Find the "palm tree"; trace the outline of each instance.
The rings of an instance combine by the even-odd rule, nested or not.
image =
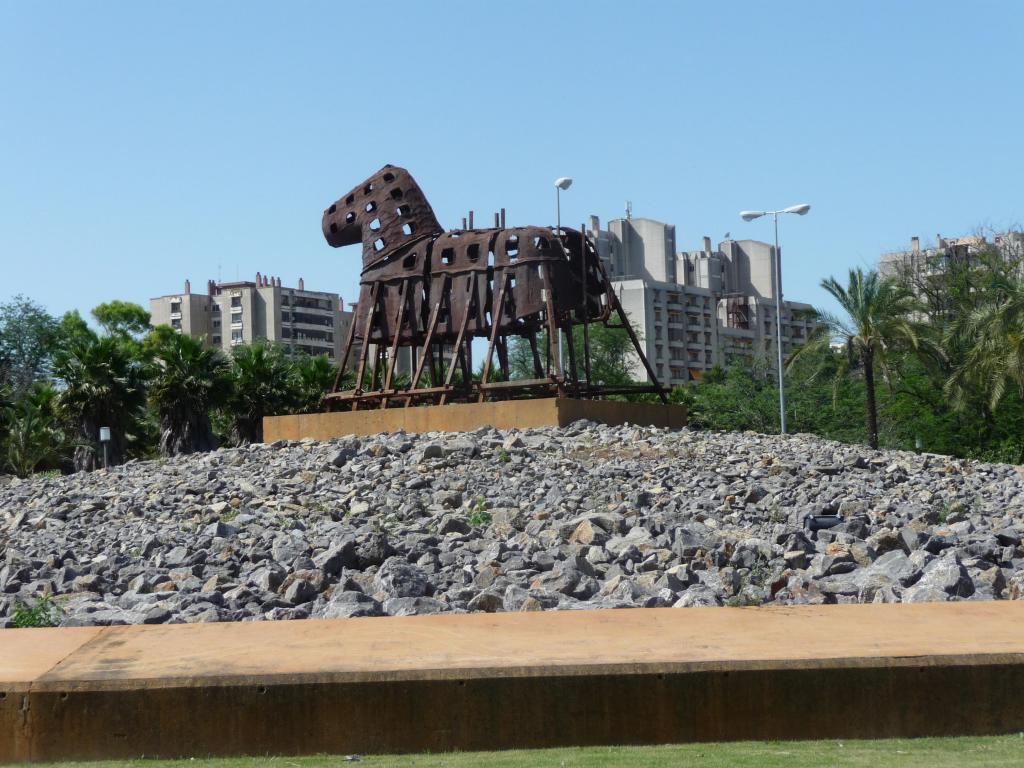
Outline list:
[[[842,318],[823,312],[818,313],[818,326],[806,344],[789,357],[788,368],[801,359],[828,352],[834,343],[841,345],[844,354],[835,362],[829,354],[825,359],[829,365],[820,367],[811,378],[831,367],[837,381],[859,367],[864,375],[868,439],[871,448],[878,448],[878,419],[875,386],[876,368],[887,379],[891,379],[894,352],[905,348],[935,350],[924,325],[914,318],[919,308],[913,295],[896,281],[881,278],[877,271],[849,270],[848,285],[844,287],[833,277],[823,280],[821,285],[839,304],[847,317]]]
[[[78,443],[74,453],[75,470],[91,470],[97,465],[97,441],[100,427],[110,427],[111,439],[108,449],[110,462],[117,465],[123,461],[134,425],[145,402],[144,378],[141,361],[132,355],[126,346],[113,337],[98,337],[90,332],[73,339],[55,355],[54,375],[63,385],[57,401],[62,414],[71,425]]]
[[[987,397],[987,407],[993,412],[1009,389],[1015,387],[1024,397],[1024,282],[1014,275],[1002,271],[988,273],[984,286],[979,286],[978,294],[986,297],[951,324],[945,336],[946,345],[958,348],[962,353],[945,386],[945,392],[955,407],[964,408],[973,392],[983,392]]]
[[[55,469],[69,448],[56,411],[57,392],[50,384],[38,382],[19,401],[4,404],[7,411],[4,462],[17,476],[26,477],[41,468]]]
[[[299,413],[314,413],[320,410],[324,395],[331,391],[334,385],[337,368],[331,363],[326,355],[309,356],[304,355],[295,359],[293,366],[295,381],[295,392],[296,400],[293,406],[294,410]]]
[[[226,404],[226,410],[232,425],[232,437],[236,445],[263,441],[263,417],[287,413],[295,400],[295,378],[292,367],[280,347],[258,343],[236,347],[232,357],[231,391]]]
[[[223,405],[231,391],[230,368],[227,361],[218,350],[205,348],[202,342],[175,332],[154,334],[151,346],[152,357],[149,367],[149,401],[157,414],[160,426],[159,448],[161,455],[167,456],[212,450],[216,447],[210,417],[211,411]]]

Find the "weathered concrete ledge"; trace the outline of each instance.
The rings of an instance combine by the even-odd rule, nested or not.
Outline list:
[[[863,738],[1002,733],[1024,730],[1024,602],[685,609],[451,615],[345,620],[0,631],[0,761],[30,761],[257,754],[366,753],[462,750],[749,739]]]
[[[685,406],[610,401],[582,400],[567,398],[543,398],[532,400],[517,400],[437,406],[423,406],[270,417],[264,417],[264,440],[269,443],[279,439],[295,440],[305,438],[324,440],[345,435],[372,435],[388,432],[422,433],[439,431],[454,432],[469,432],[487,426],[503,429],[524,429],[551,426],[565,426],[580,418],[611,425],[632,424],[675,428],[686,426],[687,412]]]

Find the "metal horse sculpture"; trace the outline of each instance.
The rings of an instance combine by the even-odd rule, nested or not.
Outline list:
[[[322,222],[324,236],[333,248],[362,242],[362,268],[359,297],[334,388],[324,399],[328,408],[452,402],[528,396],[571,396],[588,398],[631,392],[655,392],[665,401],[665,395],[621,307],[595,249],[583,231],[545,227],[498,227],[485,229],[443,230],[419,186],[405,169],[388,165],[326,209]],[[605,387],[592,380],[588,326],[597,323],[625,329],[647,371],[651,384]],[[532,352],[534,379],[510,379],[509,340],[513,337],[525,338]],[[396,361],[407,348],[414,367],[407,387],[396,387]],[[479,382],[473,379],[472,340],[487,338],[487,352]],[[355,390],[339,390],[345,369],[356,355]],[[582,326],[582,355],[574,348],[573,327]],[[559,349],[563,332],[566,350]],[[563,354],[569,368],[563,371]],[[497,352],[497,371],[492,365]]]

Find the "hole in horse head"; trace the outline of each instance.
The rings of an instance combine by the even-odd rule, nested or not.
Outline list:
[[[368,213],[372,212],[376,210],[376,205],[374,201],[371,201],[365,205],[365,211]]]
[[[381,227],[381,223],[379,218],[375,218],[370,222],[369,227],[371,231],[378,231]]]
[[[354,196],[355,195],[351,194],[346,198],[346,203],[347,205],[351,205],[354,201]]]
[[[338,229],[338,227],[336,223],[332,222],[330,225],[329,230],[330,228],[331,233],[337,233]]]
[[[414,253],[407,255],[403,260],[403,268],[410,270],[416,268],[417,255]]]
[[[518,258],[519,246],[519,241],[518,236],[512,235],[507,238],[506,243],[506,253],[511,260],[514,260]]]
[[[395,178],[395,176],[389,172],[383,175],[383,180],[388,183],[392,182]]]
[[[332,204],[329,208],[327,212],[328,214],[332,214],[336,212],[337,208],[336,204]]]
[[[540,237],[533,237],[533,243],[534,247],[540,250],[545,250],[549,248],[549,242],[546,238]]]
[[[442,250],[441,256],[441,260],[442,264],[449,265],[454,262],[454,248],[446,248]]]
[[[470,261],[475,262],[479,260],[480,254],[480,246],[477,242],[469,245],[467,249],[467,255]]]
[[[396,188],[392,189],[390,193],[391,198],[397,200],[403,198],[403,192],[400,188]]]
[[[367,184],[365,188],[364,189],[364,194],[368,195],[369,194],[374,190],[374,186],[372,182],[368,184]]]
[[[356,217],[354,213],[350,211],[346,216],[346,222],[347,224],[351,224],[355,222]]]
[[[381,238],[377,238],[379,239],[374,240],[373,245],[375,251],[379,251],[383,250],[385,246],[385,241]]]
[[[408,216],[411,214],[411,206],[402,204],[396,208],[396,213],[399,217]]]
[[[403,225],[402,230],[403,234],[410,236],[414,233],[414,227],[412,223],[407,223]]]

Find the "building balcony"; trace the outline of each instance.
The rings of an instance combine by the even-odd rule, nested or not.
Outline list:
[[[302,327],[314,329],[333,329],[335,324],[328,322],[310,322],[306,320],[285,320],[289,325],[298,328],[302,328]]]
[[[303,313],[308,313],[321,314],[327,316],[333,315],[335,311],[334,309],[329,307],[327,308],[315,306],[308,306],[298,303],[293,303],[291,304],[283,304],[282,306],[292,310],[299,311]]]

